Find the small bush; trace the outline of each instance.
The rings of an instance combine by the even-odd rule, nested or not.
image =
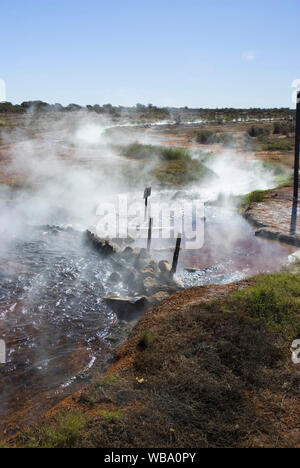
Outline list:
[[[292,338],[297,336],[300,332],[300,281],[298,275],[287,274],[264,275],[257,277],[254,286],[237,292],[232,295],[233,302],[231,309],[238,310],[242,310],[265,324],[268,330],[272,332],[278,332],[287,338]]]
[[[266,127],[262,126],[252,126],[248,131],[248,135],[253,138],[258,137],[270,136],[270,129]]]
[[[204,130],[200,132],[199,132],[196,137],[196,141],[200,144],[210,144],[210,142],[212,138],[215,134],[214,132],[208,130]]]
[[[118,420],[122,417],[122,413],[121,410],[106,410],[101,413],[102,418],[107,421],[114,421]]]
[[[108,374],[106,375],[101,377],[94,382],[98,384],[96,385],[106,386],[110,386],[115,384],[119,382],[120,380],[120,378],[118,374]]]
[[[259,203],[263,202],[265,195],[268,192],[260,190],[256,190],[242,197],[242,205],[249,205],[252,203]]]
[[[194,182],[198,182],[203,179],[207,177],[212,177],[214,174],[199,161],[190,159],[187,160],[173,161],[162,161],[157,168],[152,171],[151,175],[154,179],[156,183],[157,182],[162,186],[182,186],[190,184]]]
[[[148,331],[147,330],[143,336],[139,344],[139,348],[144,349],[148,348],[153,342],[154,341],[154,337],[152,333]]]
[[[292,139],[270,139],[263,141],[263,150],[266,151],[290,151],[294,149],[294,143]]]
[[[77,411],[70,411],[53,418],[52,421],[44,424],[38,428],[34,428],[25,436],[25,440],[22,446],[33,448],[73,448],[80,433],[87,421],[81,413]]]
[[[282,134],[288,136],[292,133],[296,132],[295,131],[295,124],[292,122],[278,122],[274,124],[273,130],[273,134],[278,135]]]
[[[230,134],[226,133],[220,134],[210,131],[206,130],[208,131],[202,131],[198,133],[196,137],[196,141],[201,144],[221,144],[225,146],[232,146],[235,142],[235,138]]]
[[[183,148],[169,147],[157,146],[149,145],[145,145],[137,143],[134,143],[121,150],[125,157],[136,159],[147,159],[157,157],[162,160],[167,161],[176,161],[188,159],[191,157],[189,151]]]

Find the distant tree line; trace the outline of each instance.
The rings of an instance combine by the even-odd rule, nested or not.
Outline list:
[[[263,119],[267,121],[280,120],[285,120],[288,122],[295,120],[295,111],[288,108],[276,108],[270,109],[256,108],[246,109],[224,108],[220,109],[192,108],[185,107],[177,108],[158,107],[151,104],[145,105],[139,103],[132,107],[114,106],[110,104],[100,105],[88,105],[85,107],[72,103],[65,107],[60,104],[51,104],[41,101],[26,101],[19,105],[15,105],[9,102],[4,102],[0,103],[0,113],[50,112],[73,112],[85,110],[99,114],[108,115],[114,118],[125,117],[131,117],[141,119],[147,119],[152,118],[164,120],[169,118],[179,124],[185,119],[189,118],[215,122],[219,124],[224,124],[228,122],[237,121],[259,120]]]

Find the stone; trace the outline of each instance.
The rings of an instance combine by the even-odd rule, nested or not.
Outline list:
[[[151,296],[160,290],[161,286],[158,281],[154,277],[148,276],[143,280],[143,284],[144,288],[146,294]]]
[[[156,261],[155,260],[151,260],[148,265],[148,266],[146,267],[152,269],[156,274],[158,271],[158,265]]]
[[[171,266],[168,261],[164,260],[163,260],[159,262],[158,266],[160,270],[162,273],[166,273],[170,274],[171,270]]]
[[[153,306],[159,303],[165,299],[169,297],[169,293],[168,292],[160,291],[156,293],[149,297],[148,296],[149,303]]]
[[[105,296],[104,299],[107,303],[116,313],[119,319],[122,320],[131,321],[143,312],[149,307],[149,303],[148,299],[144,296],[131,297],[129,296]]]
[[[110,276],[108,280],[110,282],[114,284],[118,283],[122,281],[122,277],[121,277],[120,273],[116,272],[113,272]]]
[[[155,275],[155,273],[153,269],[149,267],[146,268],[140,271],[140,276],[143,278],[150,277],[154,277]]]
[[[96,249],[100,252],[105,255],[111,255],[116,253],[120,251],[120,248],[115,244],[108,240],[101,239],[96,235],[91,232],[91,231],[87,230],[86,233],[88,239]]]

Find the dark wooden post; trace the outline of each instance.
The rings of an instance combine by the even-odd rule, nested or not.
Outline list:
[[[152,236],[152,230],[153,218],[150,218],[149,221],[148,233],[147,250],[150,251]]]
[[[293,201],[292,214],[291,221],[290,234],[295,236],[297,227],[297,217],[298,201],[299,179],[299,154],[300,132],[300,92],[298,92],[297,97],[296,123],[295,142],[295,150],[294,173],[294,180]]]
[[[151,192],[151,187],[146,187],[144,191],[145,207],[145,221],[147,217],[148,198],[149,196],[150,198]]]
[[[171,273],[172,275],[176,273],[178,261],[180,249],[181,243],[181,234],[178,234],[177,241],[176,240],[176,245],[174,253],[172,266],[171,271]]]

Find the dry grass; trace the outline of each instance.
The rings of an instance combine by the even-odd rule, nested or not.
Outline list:
[[[299,416],[300,379],[299,370],[292,364],[289,350],[291,339],[299,331],[290,324],[299,318],[300,280],[298,276],[281,274],[259,277],[247,285],[241,283],[239,292],[208,301],[213,289],[195,288],[173,296],[148,312],[140,322],[129,340],[119,351],[118,360],[107,376],[99,378],[80,395],[73,398],[72,403],[86,422],[72,439],[71,447],[185,447],[279,447],[298,446],[300,439],[297,431]],[[44,444],[43,431],[54,424],[52,418],[20,439],[21,445],[39,437],[40,445]],[[290,312],[284,319],[279,312],[286,306]],[[214,289],[218,296],[224,291],[224,287]],[[152,338],[144,346],[145,336]]]

